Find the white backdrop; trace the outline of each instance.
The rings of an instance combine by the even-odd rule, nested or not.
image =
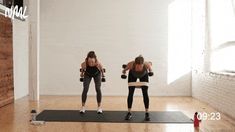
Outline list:
[[[120,78],[122,64],[134,59],[137,55],[142,54],[146,60],[151,60],[153,64],[153,68],[155,76],[150,79],[149,95],[172,96],[191,96],[191,73],[189,72],[180,76],[169,85],[167,81],[168,76],[168,22],[169,6],[174,0],[99,0],[68,0],[64,1],[60,0],[41,0],[41,31],[40,60],[40,95],[80,95],[82,91],[82,83],[79,82],[79,72],[80,64],[85,58],[88,51],[93,50],[97,53],[99,59],[105,67],[107,72],[106,77],[107,82],[102,84],[103,95],[127,95],[127,81]],[[94,86],[92,81],[89,93],[90,95],[95,94]],[[177,48],[185,49],[179,43],[175,43]],[[190,52],[186,52],[185,56],[190,56]],[[137,94],[141,93],[138,89]],[[188,69],[191,67],[187,65]]]

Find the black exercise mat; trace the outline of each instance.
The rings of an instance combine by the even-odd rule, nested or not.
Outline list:
[[[36,120],[42,121],[61,122],[99,122],[120,123],[169,123],[193,123],[193,121],[181,112],[179,111],[163,111],[149,112],[150,114],[150,121],[144,121],[145,113],[144,111],[133,111],[132,114],[132,119],[128,121],[127,122],[124,118],[127,113],[126,111],[103,111],[103,114],[99,114],[98,115],[96,111],[88,111],[87,110],[85,114],[81,114],[80,115],[79,110],[44,110],[39,114],[37,115]]]

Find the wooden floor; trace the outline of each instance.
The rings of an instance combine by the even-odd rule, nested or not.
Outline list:
[[[34,126],[29,123],[31,109],[35,109],[39,112],[45,109],[68,109],[70,110],[79,109],[81,100],[79,96],[41,96],[40,101],[38,102],[29,101],[28,96],[18,100],[13,104],[8,105],[4,107],[0,108],[0,132],[74,132],[139,132],[191,132],[195,131],[210,132],[235,132],[235,121],[227,116],[221,113],[221,120],[217,121],[209,121],[211,120],[202,121],[199,129],[195,129],[192,124],[163,124],[159,123],[155,124],[135,123],[92,123],[70,122],[48,122],[44,125],[40,126]],[[206,104],[199,101],[191,97],[150,97],[150,111],[176,111],[174,110],[182,111],[186,115],[192,119],[195,111],[213,112],[217,112],[216,110]],[[103,97],[103,110],[126,110],[126,97]],[[144,106],[142,100],[142,96],[138,97],[134,97],[133,110],[144,110]],[[96,101],[94,96],[89,96],[87,102],[87,109],[96,109]]]

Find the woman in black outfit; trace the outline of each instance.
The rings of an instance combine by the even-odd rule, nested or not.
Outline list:
[[[149,82],[149,77],[148,73],[151,72],[152,72],[152,67],[151,69],[152,63],[150,62],[145,62],[143,57],[141,56],[137,56],[134,61],[129,62],[126,67],[123,71],[123,74],[126,74],[126,71],[129,70],[128,79],[128,83],[132,82],[136,82],[138,78],[140,81],[141,82]],[[145,116],[145,120],[148,121],[150,120],[149,113],[148,114],[149,104],[148,87],[149,86],[141,86],[142,91],[143,95],[143,99],[145,107],[145,112],[146,110]],[[126,120],[130,120],[132,116],[131,114],[131,110],[132,106],[134,92],[135,90],[135,86],[129,86],[129,92],[127,100],[128,108],[128,112],[125,118]]]
[[[88,93],[90,83],[92,78],[94,78],[95,87],[97,95],[96,95],[98,107],[97,109],[97,113],[101,114],[102,113],[101,104],[102,95],[101,90],[101,76],[104,77],[104,73],[102,65],[97,59],[97,57],[94,51],[90,51],[87,55],[86,59],[84,60],[86,61],[81,64],[82,70],[80,71],[82,71],[80,76],[83,77],[84,77],[83,84],[82,101],[82,107],[80,111],[80,113],[85,113],[85,104],[87,97],[87,91]]]

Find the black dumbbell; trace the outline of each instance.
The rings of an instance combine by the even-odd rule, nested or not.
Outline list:
[[[106,80],[104,76],[102,76],[101,80],[102,82],[106,82]],[[104,74],[106,71],[106,69],[104,67],[103,70]]]
[[[80,79],[80,82],[83,82],[84,78],[82,76]],[[83,72],[85,70],[81,68],[80,67],[80,72]]]
[[[83,72],[85,70],[81,68],[80,67],[80,72]]]
[[[149,72],[148,74],[149,76],[153,76],[155,74],[153,72]]]
[[[105,77],[102,77],[101,81],[103,82],[107,82],[106,81]]]
[[[128,77],[124,74],[122,75],[121,76],[122,79],[126,79]]]
[[[123,64],[122,67],[124,69],[128,66],[125,64]]]
[[[121,77],[122,79],[126,79],[128,77],[124,74],[122,74]],[[122,67],[124,69],[128,66],[125,64],[123,64]]]

